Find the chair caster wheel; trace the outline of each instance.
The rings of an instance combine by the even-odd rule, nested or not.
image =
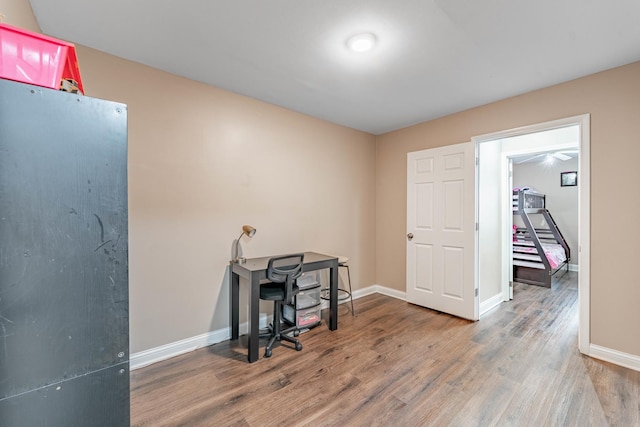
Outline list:
[[[265,353],[264,357],[267,358],[271,357],[272,353],[273,352],[269,349],[268,348],[265,352]]]
[[[298,341],[295,345],[295,349],[298,351],[301,351],[303,347],[301,343],[299,342]]]
[[[300,331],[299,330],[295,330],[293,333],[294,338],[295,337],[298,337],[300,335]]]

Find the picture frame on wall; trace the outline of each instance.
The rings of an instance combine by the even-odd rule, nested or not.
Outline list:
[[[561,175],[561,185],[562,187],[571,186],[577,186],[577,171],[568,171],[566,172],[561,172],[560,177]]]

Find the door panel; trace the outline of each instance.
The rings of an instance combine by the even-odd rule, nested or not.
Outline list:
[[[443,247],[444,269],[443,294],[448,297],[460,299],[464,298],[463,274],[460,266],[464,265],[464,259],[463,248],[457,247],[447,247]]]
[[[409,302],[462,317],[474,320],[478,318],[475,272],[475,149],[472,142],[416,152],[408,154],[407,209],[407,298]]]
[[[416,185],[417,208],[416,206],[417,213],[416,218],[417,225],[418,228],[431,230],[433,227],[433,214],[432,210],[433,202],[433,185],[430,183],[420,183]]]
[[[464,181],[457,180],[457,181],[443,182],[444,194],[444,230],[449,231],[464,231],[463,219],[464,187]]]
[[[427,267],[432,265],[433,253],[433,245],[415,244],[416,256],[415,258],[424,261],[416,264],[416,285],[419,289],[430,292],[433,292],[433,280],[432,269]]]

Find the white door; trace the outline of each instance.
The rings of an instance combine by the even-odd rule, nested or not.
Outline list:
[[[476,188],[475,145],[470,142],[416,152],[408,153],[407,176],[407,300],[411,303],[472,320],[478,320],[478,298],[476,282]]]

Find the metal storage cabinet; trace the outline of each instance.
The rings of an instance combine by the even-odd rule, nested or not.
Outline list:
[[[128,245],[127,194],[127,110],[125,105],[0,79],[0,426],[129,426]]]

